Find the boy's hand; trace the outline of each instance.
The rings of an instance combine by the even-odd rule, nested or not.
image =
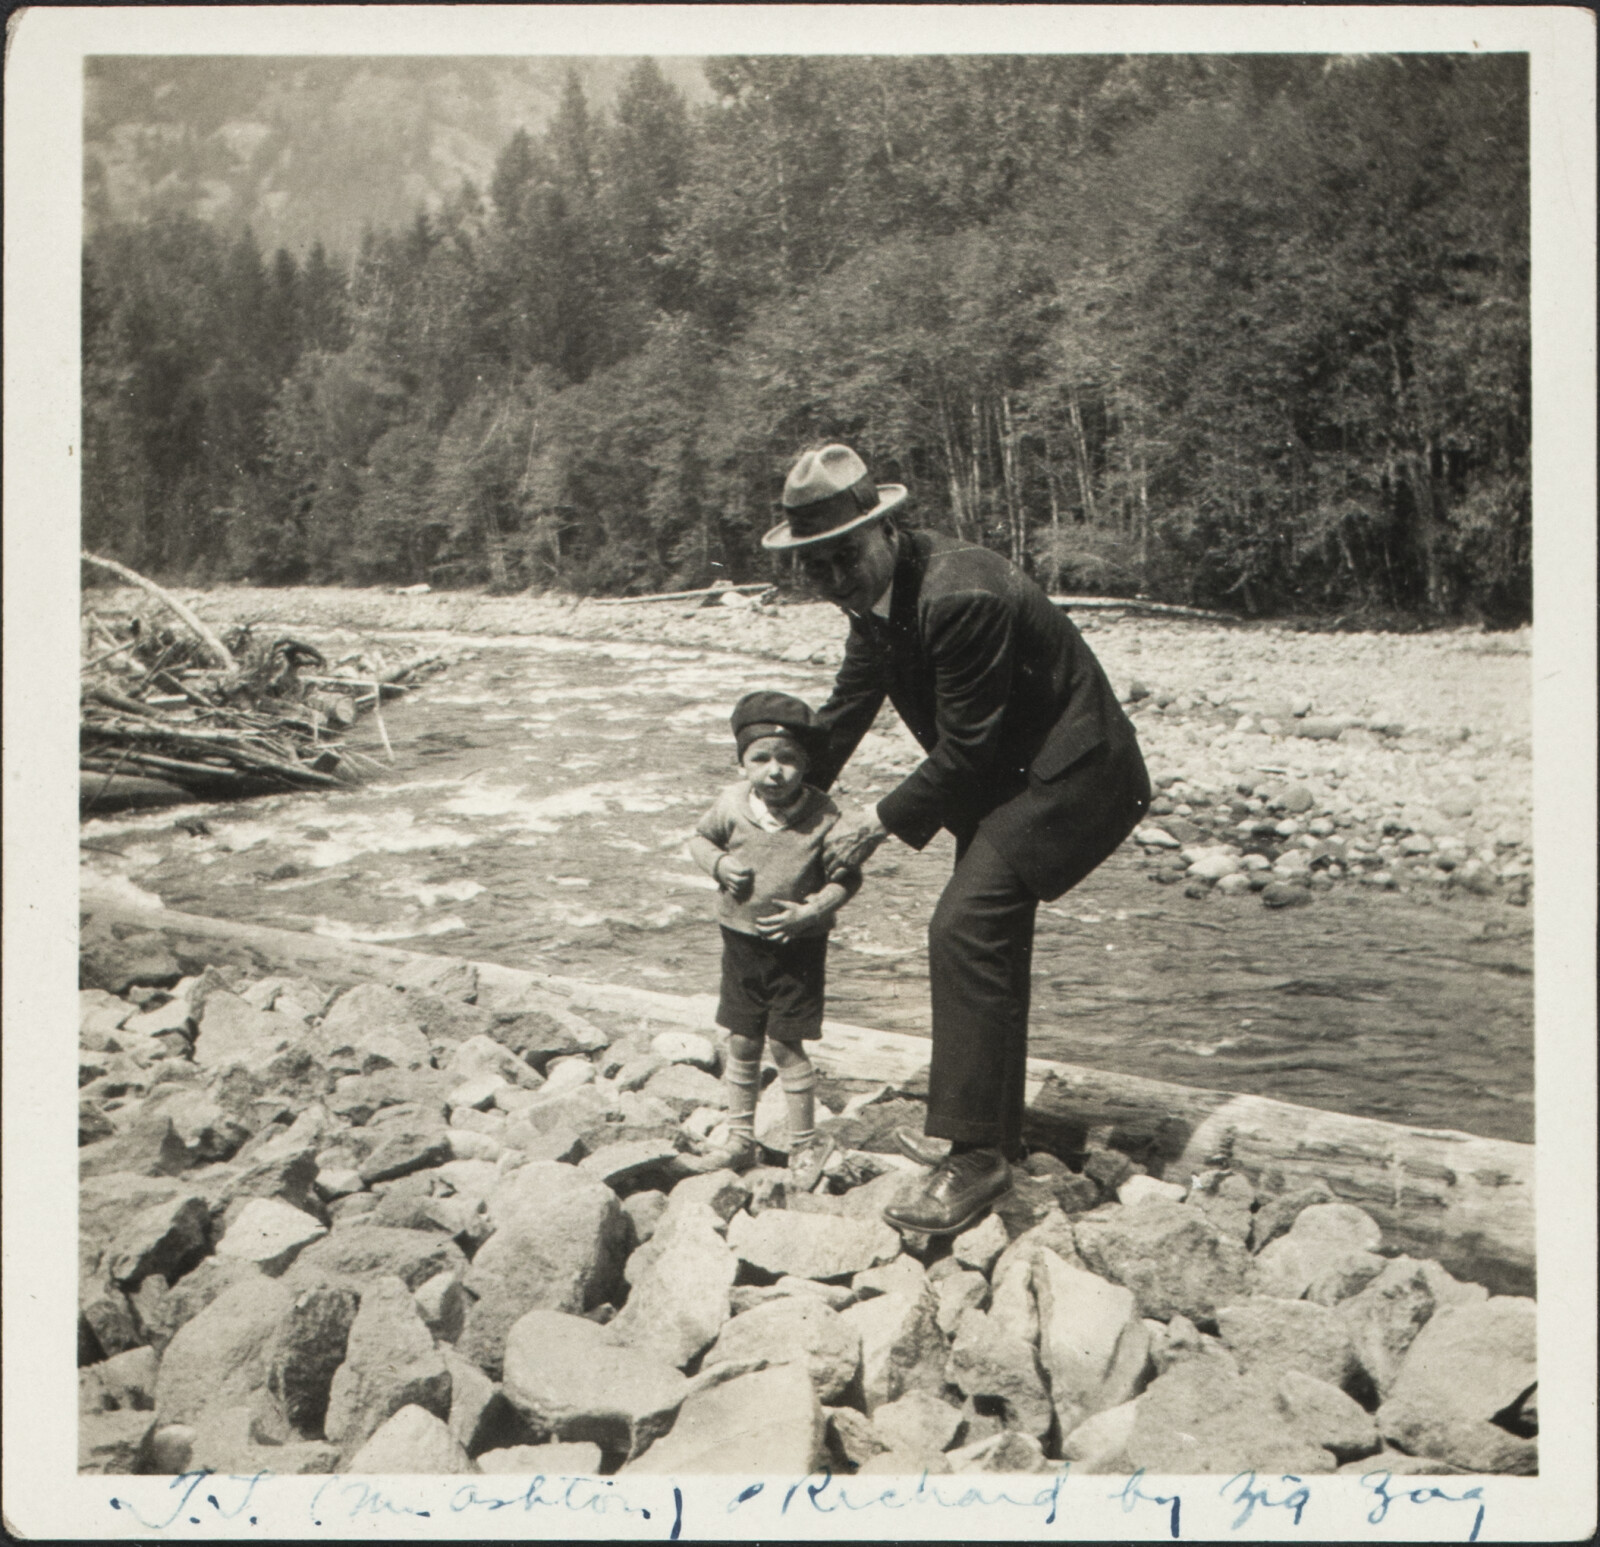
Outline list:
[[[829,911],[808,900],[804,903],[789,901],[778,901],[773,905],[778,911],[756,920],[757,930],[762,937],[784,943],[813,932],[816,924]]]
[[[825,871],[830,879],[837,879],[842,872],[859,869],[865,861],[889,835],[874,807],[844,814],[835,824],[824,839],[823,856]]]
[[[716,862],[715,876],[721,886],[728,892],[735,902],[742,902],[751,895],[754,877],[753,869],[749,864],[730,855],[726,855]]]

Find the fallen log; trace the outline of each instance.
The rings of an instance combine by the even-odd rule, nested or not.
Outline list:
[[[772,582],[763,582],[709,587],[691,590],[631,596],[588,598],[588,604],[592,606],[604,606],[691,600],[733,592],[741,594],[761,593],[772,588]]]
[[[1456,1274],[1485,1284],[1495,1293],[1532,1294],[1535,1282],[1534,1147],[1444,1130],[1424,1129],[1293,1105],[1268,1098],[1186,1087],[1041,1059],[1028,1060],[1028,1141],[1070,1157],[1089,1135],[1140,1159],[1153,1173],[1184,1182],[1210,1165],[1225,1164],[1273,1187],[1292,1187],[1321,1177],[1338,1197],[1368,1210],[1389,1241],[1414,1256],[1435,1258]],[[235,965],[257,973],[303,974],[335,985],[391,980],[418,962],[449,963],[450,957],[132,905],[121,899],[85,892],[81,911],[98,925],[160,933],[188,973],[210,965]],[[480,1003],[508,1007],[530,992],[559,995],[574,1008],[618,1011],[714,1034],[715,997],[683,996],[476,961]],[[825,1071],[889,1084],[913,1094],[924,1092],[929,1045],[924,1038],[828,1020],[811,1051]]]
[[[1235,614],[1177,604],[1162,603],[1139,598],[1089,597],[1053,595],[1049,598],[1054,605],[1069,610],[1127,610],[1158,616],[1172,616],[1191,620],[1235,624],[1245,621]]]
[[[199,639],[216,662],[225,672],[232,673],[237,670],[237,664],[232,654],[221,640],[190,608],[144,576],[117,561],[96,556],[85,550],[81,554],[82,561],[107,571],[144,590],[168,607]]]
[[[80,815],[85,816],[104,811],[149,808],[190,802],[196,798],[191,792],[161,779],[82,764],[80,768]]]

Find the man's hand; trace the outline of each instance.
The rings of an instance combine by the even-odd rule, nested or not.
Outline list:
[[[747,899],[752,892],[754,876],[752,867],[747,863],[730,855],[725,855],[716,862],[714,874],[719,883],[729,894],[736,903]]]
[[[775,912],[759,918],[756,922],[759,935],[782,944],[816,932],[817,925],[831,910],[820,907],[808,899],[805,903],[783,900],[774,903]]]
[[[874,808],[865,808],[857,811],[844,813],[829,831],[823,845],[823,860],[826,873],[830,879],[837,878],[842,872],[860,867],[864,862],[889,835]]]

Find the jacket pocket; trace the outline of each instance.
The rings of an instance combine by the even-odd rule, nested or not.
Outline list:
[[[1059,721],[1052,729],[1030,765],[1031,774],[1042,781],[1049,782],[1059,777],[1083,757],[1105,740],[1104,730],[1092,720]]]

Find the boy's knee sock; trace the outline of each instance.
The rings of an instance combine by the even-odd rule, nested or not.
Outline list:
[[[815,1092],[817,1080],[815,1069],[808,1058],[802,1054],[798,1061],[780,1069],[780,1077],[785,1094],[790,1145],[794,1149],[815,1141]]]
[[[729,1109],[729,1125],[734,1134],[754,1138],[754,1116],[758,1098],[760,1061],[759,1055],[745,1060],[730,1053],[726,1056],[724,1077]]]

